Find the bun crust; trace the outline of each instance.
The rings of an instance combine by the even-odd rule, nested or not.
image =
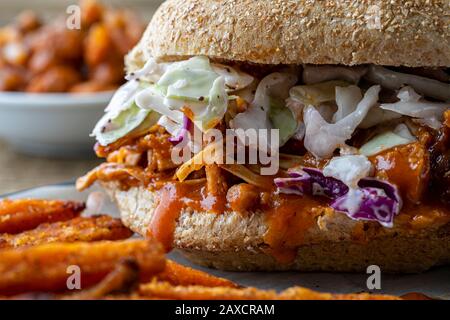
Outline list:
[[[248,62],[262,64],[334,64],[353,65],[370,63],[379,65],[421,67],[450,66],[450,25],[449,20],[450,2],[446,0],[410,1],[394,0],[390,1],[368,0],[334,0],[320,1],[300,0],[296,1],[284,0],[167,0],[156,12],[141,42],[128,57],[127,65],[132,69],[137,66],[142,66],[149,57],[153,57],[160,61],[168,61],[177,60],[196,55],[205,55],[215,59]]]
[[[198,264],[225,270],[248,271],[274,271],[278,270],[364,272],[369,265],[376,264],[385,272],[403,273],[424,271],[434,266],[450,263],[450,223],[436,228],[425,229],[419,233],[411,234],[409,229],[405,230],[395,227],[391,229],[379,228],[364,231],[370,236],[367,242],[355,241],[351,234],[357,222],[331,210],[318,217],[316,224],[305,232],[304,244],[298,248],[297,257],[292,264],[280,264],[263,249],[268,247],[264,242],[264,236],[268,229],[264,212],[257,212],[244,216],[231,211],[220,215],[186,210],[180,214],[174,234],[174,247],[183,251],[188,258]],[[144,188],[137,187],[122,191],[115,182],[103,183],[104,188],[120,209],[123,223],[140,235],[145,235],[157,204],[155,194]]]

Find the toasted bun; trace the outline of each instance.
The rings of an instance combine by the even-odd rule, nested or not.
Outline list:
[[[420,272],[437,265],[450,263],[450,224],[435,228],[425,229],[419,233],[410,234],[410,230],[377,228],[378,232],[371,230],[366,231],[371,238],[365,243],[352,240],[352,231],[356,222],[339,213],[332,211],[318,217],[315,225],[306,231],[303,245],[299,247],[297,257],[293,263],[287,265],[278,262],[264,250],[268,246],[264,242],[264,236],[267,231],[264,212],[258,212],[244,216],[233,212],[227,212],[221,215],[185,210],[180,214],[174,236],[174,247],[183,251],[188,258],[198,264],[225,270],[253,271],[258,270],[270,271],[281,270],[360,272],[365,272],[368,266],[374,264],[379,266],[383,272]],[[116,182],[102,184],[109,194],[119,207],[124,224],[141,235],[145,235],[157,204],[155,194],[144,188],[135,187],[125,191],[119,189]]]
[[[401,0],[383,1],[376,0],[362,1],[337,0],[333,1],[243,0],[167,0],[159,9],[154,16],[141,42],[127,58],[127,64],[130,71],[142,65],[152,56],[160,61],[177,60],[196,55],[205,55],[215,59],[248,62],[262,64],[336,64],[353,65],[370,63],[380,65],[420,67],[443,66],[450,66],[450,33],[449,20],[450,2],[446,0],[412,1],[405,2]]]

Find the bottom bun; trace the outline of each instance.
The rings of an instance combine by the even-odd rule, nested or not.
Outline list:
[[[264,236],[268,229],[263,212],[244,215],[232,212],[220,214],[183,210],[178,218],[173,238],[173,246],[181,251],[194,263],[223,270],[236,271],[285,271],[290,270],[340,272],[366,272],[368,265],[378,265],[384,273],[412,273],[424,271],[434,266],[450,264],[450,223],[434,228],[430,227],[413,233],[409,230],[396,227],[390,229],[376,228],[379,232],[367,231],[368,235],[365,242],[353,240],[352,233],[356,222],[341,213],[333,212],[318,217],[315,225],[306,231],[303,244],[299,246],[295,260],[290,264],[281,263],[267,252],[268,245],[264,241]],[[145,235],[157,205],[156,193],[141,187],[134,187],[128,190],[121,190],[118,183],[110,182],[101,184],[119,208],[124,224],[137,233]]]

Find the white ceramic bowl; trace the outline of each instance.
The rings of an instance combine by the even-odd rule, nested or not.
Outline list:
[[[93,154],[92,148],[95,141],[89,135],[96,123],[103,114],[104,110],[112,96],[112,92],[78,95],[61,93],[55,94],[32,94],[9,92],[0,94],[0,138],[6,141],[16,150],[22,153],[40,156],[70,158],[84,158]]]

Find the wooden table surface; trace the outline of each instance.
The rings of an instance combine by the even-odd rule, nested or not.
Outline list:
[[[18,154],[16,153],[7,145],[0,140],[0,195],[21,190],[44,185],[58,183],[73,180],[82,175],[102,161],[95,158],[94,154],[92,160],[63,160],[39,158]]]

